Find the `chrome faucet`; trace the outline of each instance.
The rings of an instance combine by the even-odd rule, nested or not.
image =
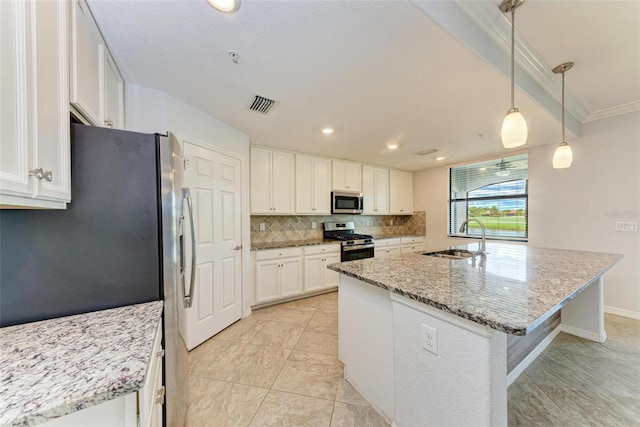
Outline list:
[[[468,227],[468,223],[472,221],[480,225],[481,229],[481,240],[479,243],[479,247],[478,254],[482,255],[486,254],[486,244],[485,246],[486,241],[485,226],[480,220],[473,218],[469,218],[462,223],[460,227],[459,232],[461,233],[465,231],[465,227]]]

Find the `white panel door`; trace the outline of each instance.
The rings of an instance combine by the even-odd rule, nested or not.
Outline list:
[[[326,255],[325,260],[323,264],[323,288],[338,287],[339,277],[339,273],[332,270],[327,269],[326,266],[330,264],[337,263],[341,262],[340,254],[336,254],[332,255]]]
[[[323,286],[323,268],[325,267],[324,260],[324,253],[319,255],[309,256],[305,257],[304,264],[305,275],[304,276],[304,290],[307,292],[321,289]]]
[[[251,214],[269,214],[273,213],[273,208],[271,200],[272,190],[272,170],[272,150],[265,149],[257,147],[251,147],[250,152],[250,178],[251,182],[250,186],[251,210]]]
[[[242,255],[240,250],[241,236],[241,173],[239,160],[221,153],[185,142],[184,151],[187,162],[185,173],[185,185],[190,189],[193,202],[196,242],[196,278],[192,310],[186,310],[186,346],[190,350],[241,318],[241,265]]]
[[[291,153],[277,151],[273,151],[272,158],[272,197],[273,213],[286,214],[294,214],[294,155]]]
[[[302,258],[288,258],[280,261],[280,290],[281,288],[280,297],[288,297],[302,293]]]
[[[269,261],[265,261],[257,262],[255,271],[256,303],[260,303],[272,300],[278,298],[280,295],[279,285],[280,271],[280,260],[271,260]]]
[[[313,204],[314,209],[313,214],[324,214],[329,215],[331,207],[331,161],[323,158],[314,158],[313,167],[313,179],[314,183],[313,194],[314,200]]]
[[[378,214],[385,214],[389,212],[389,200],[388,196],[389,192],[389,169],[375,168],[374,172],[375,194],[375,201],[374,212]]]
[[[296,174],[295,172],[296,194],[295,202],[296,208],[296,213],[301,214],[314,214],[313,175],[313,169],[314,161],[313,157],[302,155],[296,155]]]

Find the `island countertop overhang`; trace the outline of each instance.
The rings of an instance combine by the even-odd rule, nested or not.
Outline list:
[[[483,269],[471,265],[471,260],[450,260],[425,256],[421,254],[405,254],[382,258],[372,258],[328,265],[329,269],[486,326],[513,335],[525,335],[570,301],[622,259],[622,255],[616,254],[533,247],[522,245],[492,243],[487,245],[487,258]],[[467,244],[455,248],[468,249]]]

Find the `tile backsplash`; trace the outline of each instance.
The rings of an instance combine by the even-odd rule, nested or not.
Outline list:
[[[299,215],[295,216],[263,216],[259,215],[251,216],[251,243],[303,240],[322,239],[324,222],[339,222],[354,221],[357,233],[368,234],[378,237],[409,235],[424,235],[426,230],[426,212],[417,210],[412,216],[383,215],[338,215],[316,216]],[[265,223],[265,230],[260,232],[260,223]],[[312,229],[312,222],[316,222],[316,228]]]

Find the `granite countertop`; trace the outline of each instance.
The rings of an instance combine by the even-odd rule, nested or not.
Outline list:
[[[512,335],[525,335],[569,301],[594,279],[605,272],[622,259],[622,255],[590,252],[530,247],[522,245],[487,243],[487,257],[484,269],[472,265],[470,260],[451,260],[427,256],[418,253],[397,255],[385,258],[375,258],[332,264],[328,268],[398,294]],[[477,249],[477,243],[456,247],[473,250]]]
[[[13,326],[0,328],[0,426],[31,426],[131,393],[142,388],[158,323],[162,312],[162,301],[141,304]]]
[[[307,239],[309,240],[304,240],[282,241],[251,243],[251,250],[257,250],[276,249],[292,247],[310,246],[328,244],[339,244],[339,241],[328,239]],[[387,239],[407,237],[425,237],[422,235],[408,235],[404,234],[398,235],[385,235],[381,234],[379,235],[374,235],[374,239],[378,239],[382,240]]]
[[[315,245],[332,244],[339,244],[340,242],[336,240],[324,239],[310,239],[306,240],[280,241],[270,242],[251,243],[251,250],[256,250],[277,249],[291,247],[311,246]]]

